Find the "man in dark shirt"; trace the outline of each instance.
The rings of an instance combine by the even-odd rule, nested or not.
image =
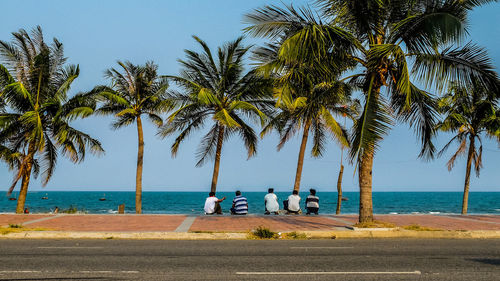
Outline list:
[[[310,194],[306,199],[306,206],[307,212],[306,214],[308,215],[312,213],[318,215],[319,207],[319,197],[316,196],[316,190],[314,189],[310,189]]]

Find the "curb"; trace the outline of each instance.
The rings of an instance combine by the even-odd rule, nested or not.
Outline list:
[[[170,240],[240,240],[248,238],[246,233],[200,233],[178,232],[83,232],[61,231],[25,231],[27,232],[10,233],[0,236],[0,238],[13,239],[126,239],[145,240],[149,239]]]
[[[441,231],[417,231],[409,230],[394,229],[390,230],[375,230],[335,231],[331,232],[325,231],[307,231],[303,232],[310,238],[315,239],[323,239],[327,238],[332,239],[354,239],[359,238],[363,239],[370,238],[403,238],[426,239],[500,239],[500,231],[482,231],[478,230],[470,231],[449,231],[445,230]]]
[[[226,232],[206,233],[174,232],[82,232],[60,231],[27,231],[25,232],[10,233],[0,236],[0,239],[121,239],[144,240],[152,239],[165,240],[247,240],[247,233],[224,233]],[[417,231],[395,229],[391,230],[383,230],[343,231],[299,231],[299,233],[304,233],[310,239],[334,239],[379,238],[404,238],[427,239],[500,239],[500,231]]]

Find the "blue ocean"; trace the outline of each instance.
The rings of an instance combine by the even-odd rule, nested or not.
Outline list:
[[[125,204],[125,213],[135,213],[135,192],[96,192],[74,191],[61,192],[51,191],[38,191],[36,192],[29,192],[26,204],[31,213],[47,213],[53,211],[56,206],[63,210],[73,207],[90,214],[100,214],[117,213],[118,205]],[[460,213],[462,201],[462,192],[373,192],[374,212],[380,214],[409,214],[413,213],[432,214]],[[152,214],[202,214],[207,192],[143,192],[143,213]],[[469,198],[469,214],[500,214],[500,192],[471,192]],[[327,214],[335,213],[337,198],[337,192],[317,192],[320,199],[320,213]],[[264,211],[264,199],[265,192],[242,192],[248,198],[249,206],[249,213],[261,215]],[[342,196],[349,200],[342,202],[342,214],[353,214],[358,213],[359,193],[355,192],[344,192]],[[16,201],[10,201],[4,192],[0,197],[0,213],[15,213]],[[219,192],[216,197],[221,198],[226,195],[227,200],[222,203],[223,210],[227,213],[231,206],[234,192]],[[276,192],[280,202],[286,199],[289,193],[285,192]],[[308,196],[308,191],[299,194],[304,199]],[[17,193],[13,193],[13,197],[17,197]],[[105,201],[100,201],[100,198],[105,198]]]

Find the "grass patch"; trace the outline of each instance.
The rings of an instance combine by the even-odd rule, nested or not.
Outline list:
[[[307,235],[303,233],[299,233],[295,231],[291,232],[285,233],[283,233],[283,239],[294,239],[301,240],[308,239]]]
[[[206,231],[199,230],[195,231],[189,231],[192,233],[207,233],[211,234],[215,232],[213,231]]]
[[[14,228],[6,227],[8,228],[2,227],[0,227],[0,233],[1,235],[5,235],[11,233],[23,232],[21,228]]]
[[[417,231],[442,231],[442,229],[431,228],[429,227],[421,226],[417,224],[414,224],[410,225],[401,227],[406,230]]]
[[[27,231],[48,231],[49,229],[39,227],[35,228],[26,228],[21,225],[13,224],[9,224],[9,227],[0,227],[0,233],[1,235],[5,235],[11,233],[17,233]]]
[[[76,206],[70,205],[71,206],[67,209],[61,211],[61,213],[68,214],[84,214],[88,213],[85,209],[81,209],[79,210]]]
[[[395,224],[381,221],[373,220],[375,221],[354,224],[354,227],[361,228],[392,228],[396,227]]]
[[[249,238],[252,239],[276,239],[280,238],[280,234],[276,232],[270,230],[270,229],[263,226],[259,226],[254,230],[249,233]]]

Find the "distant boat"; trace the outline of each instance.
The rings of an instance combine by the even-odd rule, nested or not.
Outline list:
[[[41,198],[43,200],[47,200],[48,199],[48,195],[47,192],[45,196]]]
[[[99,198],[99,201],[106,201],[105,195],[104,193],[102,198]]]
[[[346,197],[342,197],[341,201],[342,200],[343,201],[347,201],[350,200]]]
[[[9,198],[8,199],[8,200],[13,201],[17,200],[17,198],[11,197]]]

